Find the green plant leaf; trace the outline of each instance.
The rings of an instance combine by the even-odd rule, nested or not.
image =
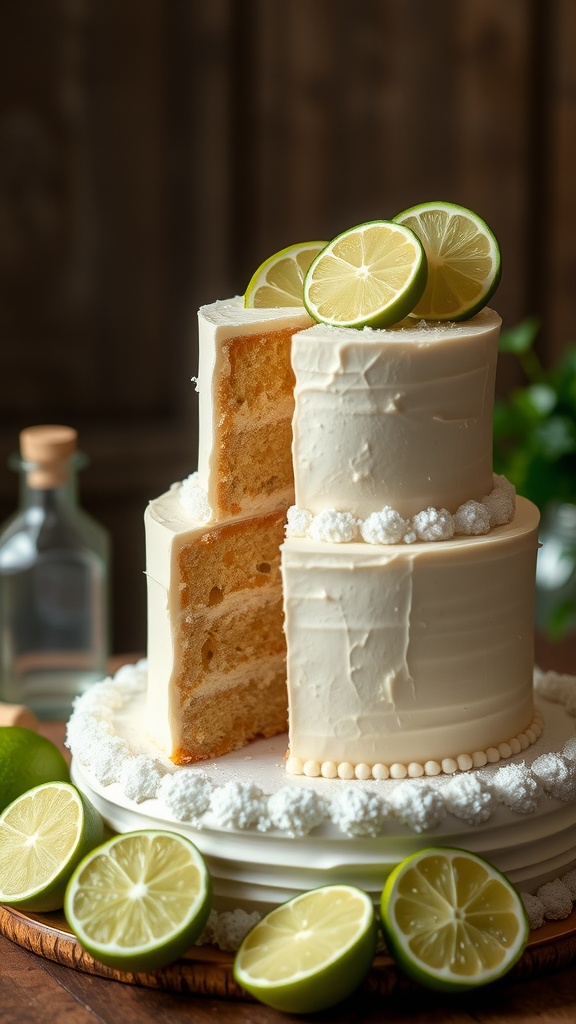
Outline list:
[[[537,317],[532,316],[526,318],[515,326],[502,331],[500,335],[499,348],[500,352],[518,355],[526,352],[531,349],[540,329],[540,322]]]

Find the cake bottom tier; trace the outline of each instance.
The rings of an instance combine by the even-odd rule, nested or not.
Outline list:
[[[467,767],[481,767],[484,754],[505,745],[518,752],[516,740],[533,725],[532,666],[535,574],[539,513],[531,503],[519,497],[514,520],[480,537],[468,536],[446,541],[389,545],[317,542],[306,539],[289,539],[281,546],[288,676],[290,771],[295,774],[320,774],[330,777],[346,772],[386,779],[394,766],[405,766],[425,775],[454,770],[451,762],[466,759]]]

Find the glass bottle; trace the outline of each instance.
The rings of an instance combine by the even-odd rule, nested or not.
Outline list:
[[[87,461],[77,450],[77,431],[67,426],[37,426],[24,429],[20,435],[20,456],[10,461],[21,471],[21,496],[18,511],[0,530],[0,700],[26,705],[42,719],[68,718],[74,698],[105,675],[109,648],[109,542],[106,530],[80,507],[77,500],[76,471]]]

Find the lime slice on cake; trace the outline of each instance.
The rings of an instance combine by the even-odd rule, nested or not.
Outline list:
[[[76,865],[89,850],[103,840],[103,824],[99,815],[91,805],[84,801],[74,786],[64,782],[53,782],[36,787],[19,797],[5,808],[0,817],[0,902],[21,909],[36,911],[54,910],[62,907],[67,883]]]
[[[23,793],[41,784],[54,781],[69,781],[69,771],[67,763],[61,751],[48,739],[29,729],[18,726],[1,726],[0,731],[0,811]]]
[[[383,328],[402,320],[415,306],[423,294],[427,277],[426,257],[420,241],[410,229],[389,221],[372,221],[349,229],[339,235],[318,254],[311,264],[304,281],[304,303],[310,314],[315,320],[334,326],[360,328],[366,327]]]
[[[298,896],[275,909],[254,926],[244,939],[235,957],[234,976],[238,984],[260,1001],[274,1008],[290,1013],[312,1013],[336,1004],[355,990],[370,970],[376,948],[377,929],[372,901],[365,893],[355,887],[346,885],[330,885]]]
[[[94,958],[104,964],[125,972],[134,972],[158,969],[180,958],[202,933],[210,911],[211,893],[210,876],[201,854],[189,840],[177,834],[158,830],[144,830],[116,836],[93,851],[78,865],[67,887],[64,908],[67,921],[81,944]]]
[[[413,317],[435,320],[458,320],[470,318],[486,305],[499,284],[501,273],[500,251],[496,238],[486,223],[475,213],[463,207],[445,202],[430,202],[415,206],[399,214],[394,220],[412,230],[422,242],[428,262],[428,281],[423,295],[411,312]]]
[[[256,270],[249,283],[244,296],[244,307],[249,308],[301,307],[303,303],[303,284],[305,275],[312,260],[326,245],[325,241],[310,242],[295,244],[281,250],[270,257]]]
[[[427,987],[443,991],[462,991],[494,981],[504,975],[520,957],[527,943],[529,927],[522,900],[509,881],[492,866],[474,854],[451,848],[430,848],[410,856],[393,870],[386,882],[381,899],[382,928],[389,951],[406,974]]]

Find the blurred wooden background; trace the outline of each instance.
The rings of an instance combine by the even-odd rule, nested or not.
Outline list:
[[[486,218],[501,241],[504,272],[494,303],[510,327],[526,314],[539,314],[545,325],[540,345],[548,362],[574,337],[576,302],[576,4],[571,0],[130,0],[0,0],[0,520],[16,504],[16,481],[5,465],[23,425],[51,421],[75,424],[92,463],[81,478],[83,502],[113,533],[115,650],[145,648],[143,512],[147,500],[196,467],[196,396],[190,380],[196,369],[196,306],[243,291],[252,271],[266,256],[291,242],[326,237],[365,219],[388,217],[421,200],[443,198],[470,206]],[[502,361],[498,388],[508,388],[516,369]]]

